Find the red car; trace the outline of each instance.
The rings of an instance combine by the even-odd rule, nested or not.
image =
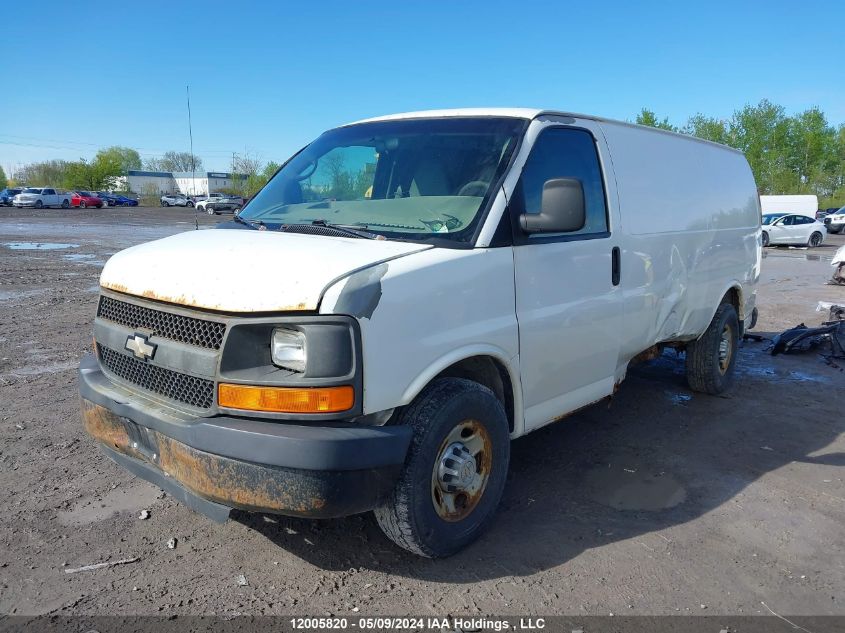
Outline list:
[[[103,200],[90,192],[84,191],[77,191],[79,192],[74,192],[71,198],[71,206],[83,208],[92,207],[103,208]]]

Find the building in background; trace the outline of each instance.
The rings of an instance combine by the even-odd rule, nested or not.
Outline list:
[[[160,195],[166,193],[172,193],[177,191],[177,187],[174,175],[170,172],[147,171],[141,170],[129,170],[123,183],[116,183],[118,189],[123,184],[123,189],[139,194],[155,194]]]
[[[233,174],[225,172],[198,172],[194,174],[190,172],[163,172],[139,170],[129,170],[126,177],[120,178],[115,184],[115,188],[121,190],[127,190],[137,194],[157,195],[179,192],[189,196],[200,195],[207,195],[212,192],[234,188],[246,180],[247,176],[240,174]]]
[[[180,192],[190,196],[197,195],[208,195],[209,193],[227,189],[237,188],[242,182],[246,180],[247,176],[242,174],[235,174],[224,172],[200,172],[196,174],[189,172],[177,172],[172,175]]]

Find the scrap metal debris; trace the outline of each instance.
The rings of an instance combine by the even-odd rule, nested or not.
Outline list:
[[[776,336],[773,340],[772,355],[786,353],[807,351],[829,342],[831,350],[829,358],[845,359],[845,320],[837,320],[823,323],[820,327],[810,328],[802,323],[795,327],[787,330]]]
[[[122,559],[115,561],[93,564],[75,568],[68,568],[64,569],[65,574],[70,574],[87,571],[90,571],[113,566],[127,564],[136,562],[141,559],[137,557]]]

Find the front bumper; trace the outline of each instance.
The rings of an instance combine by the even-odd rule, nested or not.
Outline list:
[[[100,443],[109,457],[131,472],[165,489],[185,504],[215,520],[224,522],[231,508],[315,518],[341,517],[373,509],[390,493],[402,467],[411,438],[411,428],[406,426],[372,427],[341,423],[285,423],[223,416],[192,418],[129,391],[105,377],[93,355],[86,355],[79,368],[79,384],[83,423],[87,432]]]

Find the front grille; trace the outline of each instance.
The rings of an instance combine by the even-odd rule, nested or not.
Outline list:
[[[169,312],[154,309],[122,301],[106,296],[101,296],[97,316],[134,329],[138,328],[149,329],[155,335],[175,341],[209,349],[220,350],[226,329],[225,323],[189,317]]]
[[[198,408],[208,409],[213,405],[214,385],[212,381],[180,373],[140,361],[101,345],[97,344],[98,357],[105,369],[127,382],[166,398]]]

